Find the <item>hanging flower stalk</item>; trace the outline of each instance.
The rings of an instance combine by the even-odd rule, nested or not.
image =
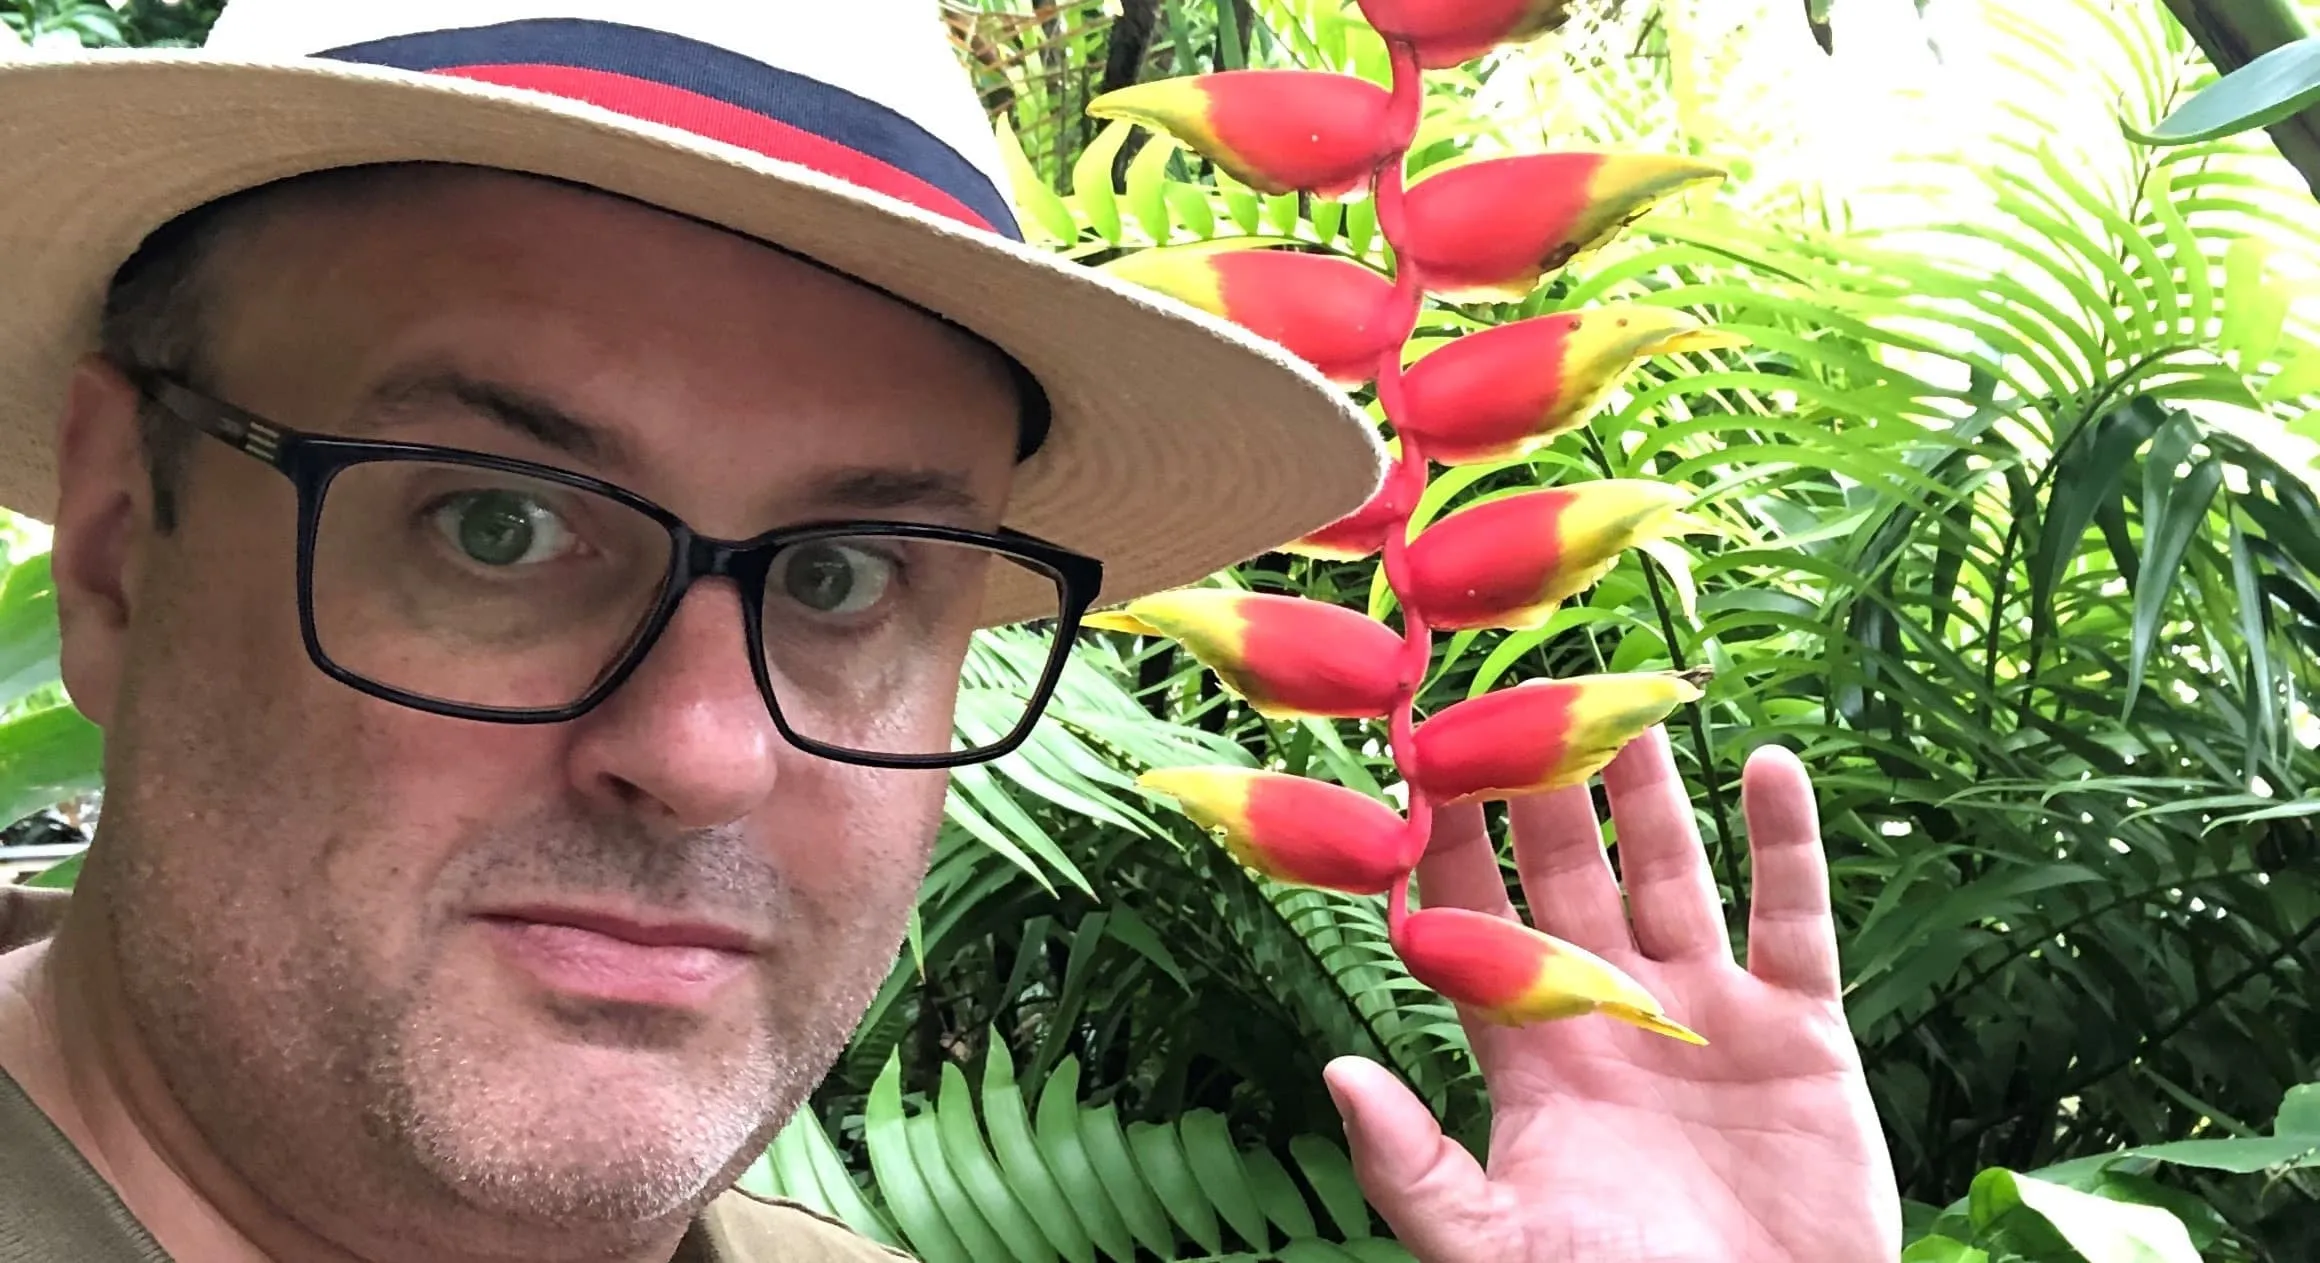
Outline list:
[[[1163,592],[1090,617],[1091,625],[1173,639],[1262,716],[1387,721],[1394,764],[1408,791],[1406,815],[1355,791],[1287,774],[1228,767],[1154,770],[1140,782],[1210,830],[1242,865],[1279,881],[1387,898],[1390,941],[1414,977],[1485,1020],[1516,1025],[1597,1013],[1679,1039],[1703,1043],[1621,970],[1580,948],[1509,920],[1453,908],[1409,909],[1410,884],[1440,806],[1535,794],[1586,782],[1628,742],[1701,694],[1697,672],[1640,672],[1527,682],[1449,706],[1419,723],[1415,701],[1431,661],[1433,629],[1534,628],[1611,568],[1626,549],[1680,532],[1687,492],[1649,479],[1610,479],[1500,497],[1451,513],[1412,538],[1410,526],[1434,463],[1457,465],[1516,459],[1584,425],[1640,357],[1739,343],[1670,308],[1619,302],[1522,321],[1458,339],[1405,367],[1404,353],[1429,294],[1450,301],[1515,300],[1670,196],[1722,177],[1721,169],[1685,158],[1615,153],[1555,153],[1460,162],[1406,185],[1406,159],[1419,125],[1426,69],[1452,66],[1543,29],[1558,0],[1359,0],[1391,51],[1391,91],[1345,75],[1303,70],[1246,70],[1141,84],[1097,99],[1090,112],[1164,130],[1253,189],[1339,198],[1368,188],[1396,265],[1390,278],[1352,260],[1245,238],[1145,250],[1107,265],[1109,271],[1250,327],[1349,388],[1373,383],[1397,449],[1381,490],[1360,510],[1289,547],[1341,561],[1379,556],[1401,612],[1401,633],[1359,612],[1303,598],[1197,587]]]

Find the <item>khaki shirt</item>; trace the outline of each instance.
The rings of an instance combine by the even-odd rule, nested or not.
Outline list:
[[[0,1263],[173,1263],[98,1173],[6,1073],[0,1071]],[[907,1257],[859,1236],[840,1223],[791,1202],[763,1198],[734,1189],[716,1198],[693,1223],[672,1263],[906,1263]],[[0,885],[0,952],[53,934],[69,896],[63,893]]]

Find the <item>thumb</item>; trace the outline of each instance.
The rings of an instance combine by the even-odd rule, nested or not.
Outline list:
[[[1348,1056],[1329,1062],[1323,1076],[1345,1126],[1355,1174],[1368,1198],[1404,1246],[1425,1263],[1499,1263],[1518,1256],[1519,1238],[1515,1217],[1502,1213],[1485,1170],[1463,1146],[1445,1136],[1435,1116],[1411,1091],[1385,1069],[1366,1059]]]

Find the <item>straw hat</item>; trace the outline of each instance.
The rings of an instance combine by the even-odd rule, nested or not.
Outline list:
[[[1096,556],[1106,564],[1105,604],[1194,580],[1351,513],[1379,483],[1384,457],[1373,430],[1342,393],[1274,345],[1226,323],[1023,244],[993,134],[932,0],[709,0],[641,5],[625,0],[231,0],[202,51],[11,52],[0,68],[0,507],[47,520],[55,494],[52,431],[72,362],[95,347],[97,314],[109,277],[154,227],[213,198],[295,174],[362,163],[433,160],[537,173],[608,190],[772,242],[958,322],[1012,354],[1045,388],[1053,427],[1021,471],[1007,525]]]

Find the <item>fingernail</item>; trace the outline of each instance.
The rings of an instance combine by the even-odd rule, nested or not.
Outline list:
[[[1342,1058],[1327,1065],[1324,1070],[1324,1083],[1349,1133],[1356,1129],[1358,1112],[1350,1096],[1341,1085],[1339,1067],[1344,1063]]]

